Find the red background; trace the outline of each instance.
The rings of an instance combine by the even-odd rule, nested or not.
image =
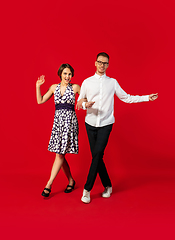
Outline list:
[[[174,55],[175,51],[174,14],[175,6],[174,1],[168,0],[128,1],[100,0],[86,2],[78,1],[25,1],[4,1],[1,7],[1,80],[1,144],[1,213],[4,239],[10,239],[14,236],[19,239],[43,238],[59,236],[89,239],[89,237],[99,238],[114,237],[120,239],[174,239],[173,227],[174,223],[174,180],[175,164],[174,137],[175,133],[174,126]],[[43,105],[36,105],[35,83],[39,75],[45,74],[47,80],[41,89],[43,95],[51,85],[59,82],[57,71],[60,65],[67,62],[75,68],[75,76],[71,81],[80,85],[84,79],[94,74],[95,70],[94,62],[97,54],[102,51],[107,52],[110,56],[110,64],[106,74],[117,79],[122,87],[127,93],[143,95],[158,92],[159,98],[154,102],[134,104],[126,104],[115,98],[115,122],[104,157],[113,185],[114,193],[111,199],[105,200],[100,198],[100,194],[103,190],[98,177],[92,193],[92,203],[87,206],[80,202],[81,195],[91,161],[91,155],[84,125],[85,112],[81,110],[77,112],[80,127],[79,140],[80,151],[78,155],[67,155],[76,184],[76,190],[68,196],[62,193],[67,183],[63,173],[59,173],[53,188],[53,197],[46,202],[41,198],[40,194],[48,178],[55,155],[47,151],[47,147],[53,122],[54,108],[53,98]],[[22,235],[27,231],[28,235]]]

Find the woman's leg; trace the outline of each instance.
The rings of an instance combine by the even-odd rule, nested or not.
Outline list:
[[[63,161],[62,167],[61,167],[69,182],[69,184],[71,187],[74,183],[74,180],[71,174],[69,165],[66,159],[64,157],[64,163]],[[70,187],[67,188],[70,189]]]
[[[59,171],[63,164],[65,157],[65,155],[59,154],[56,153],[55,161],[54,162],[52,168],[50,177],[46,185],[47,186],[45,187],[50,189],[53,182]],[[48,191],[46,190],[43,191],[46,193],[48,193]]]

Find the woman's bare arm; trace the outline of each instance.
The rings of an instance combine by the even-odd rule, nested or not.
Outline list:
[[[54,92],[57,85],[57,84],[52,85],[46,93],[42,96],[41,93],[40,87],[43,83],[44,85],[45,80],[44,75],[43,75],[39,77],[36,83],[36,93],[37,103],[40,104],[44,103],[45,102],[50,99]]]

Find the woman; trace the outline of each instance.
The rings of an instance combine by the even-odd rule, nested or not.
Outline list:
[[[55,114],[53,126],[50,140],[48,150],[56,153],[55,160],[53,164],[50,177],[41,195],[45,197],[48,197],[51,191],[52,184],[61,167],[65,174],[68,179],[69,183],[64,191],[69,194],[74,188],[75,182],[71,174],[69,166],[65,158],[66,153],[71,153],[78,154],[78,123],[76,115],[74,108],[75,102],[75,96],[77,93],[80,94],[80,86],[76,84],[70,84],[71,79],[74,75],[74,69],[68,64],[62,64],[58,71],[58,75],[61,79],[61,83],[57,84],[53,84],[46,93],[42,97],[40,87],[45,81],[44,77],[43,75],[39,77],[36,83],[36,89],[37,103],[41,104],[45,102],[50,99],[54,93],[55,109]]]

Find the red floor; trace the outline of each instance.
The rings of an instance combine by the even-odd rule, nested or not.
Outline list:
[[[43,199],[41,195],[47,176],[41,174],[14,174],[1,174],[1,230],[0,234],[3,239],[48,239],[54,237],[60,239],[60,237],[67,239],[150,239],[175,239],[174,226],[175,228],[175,209],[174,205],[175,201],[175,177],[162,175],[156,176],[151,176],[147,175],[141,176],[129,176],[113,179],[113,193],[110,199],[103,199],[100,195],[103,189],[98,178],[91,193],[92,200],[90,204],[83,204],[80,200],[82,193],[84,183],[76,175],[76,189],[71,193],[66,195],[63,191],[67,183],[61,172],[55,181],[52,189],[52,193],[48,199]]]

